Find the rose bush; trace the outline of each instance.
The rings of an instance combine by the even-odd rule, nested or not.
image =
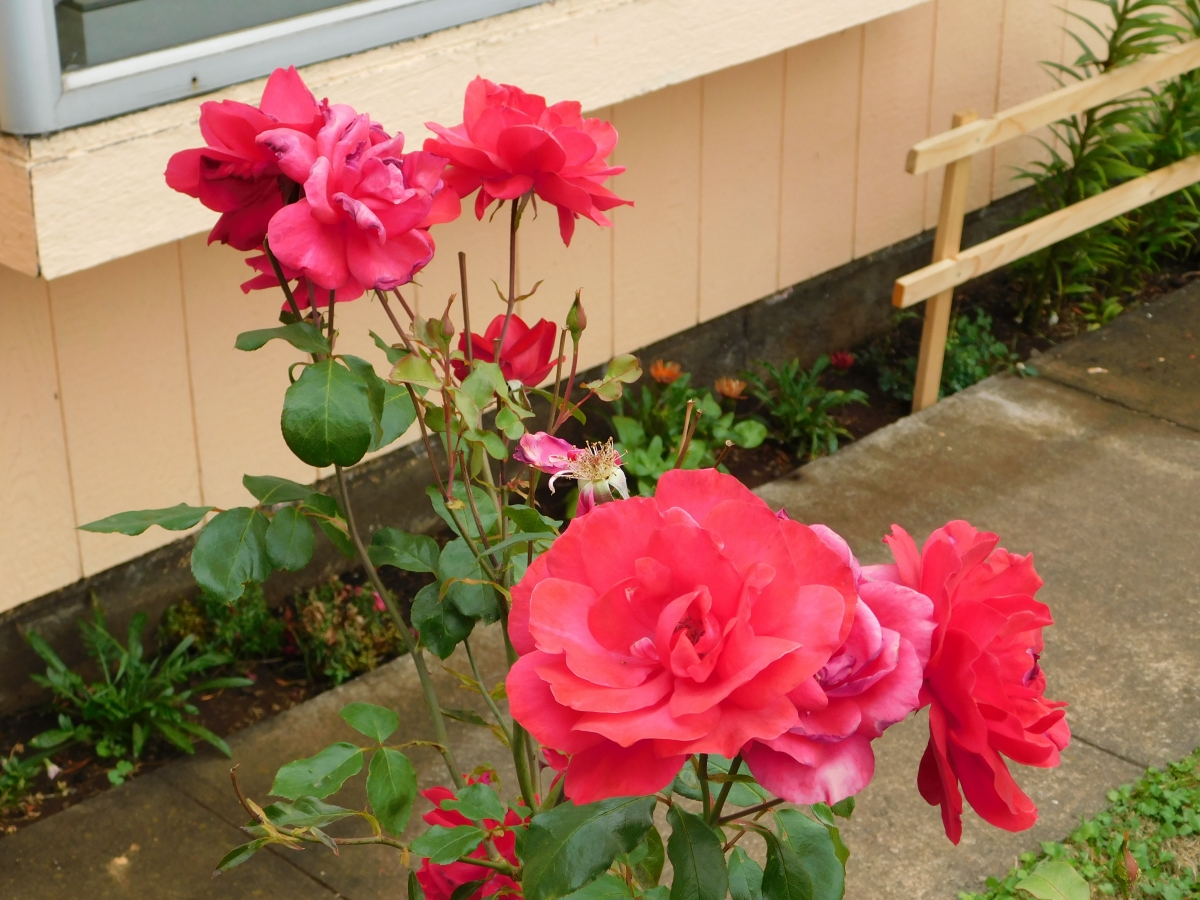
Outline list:
[[[842,900],[846,852],[833,815],[847,816],[874,772],[873,740],[920,705],[930,705],[930,740],[917,777],[922,796],[941,807],[947,836],[959,841],[963,795],[988,821],[1010,830],[1032,825],[1037,810],[1011,777],[1004,759],[1053,766],[1070,738],[1061,703],[1046,700],[1039,656],[1050,611],[1033,597],[1041,585],[1031,559],[998,549],[996,536],[954,521],[933,534],[922,550],[898,527],[889,538],[895,565],[861,567],[846,542],[825,526],[795,522],[716,469],[666,470],[653,496],[629,499],[621,454],[612,442],[575,446],[556,433],[572,418],[584,421],[598,403],[616,402],[642,372],[635,358],[618,355],[594,381],[575,383],[586,316],[577,294],[558,336],[572,345],[566,379],[550,321],[529,326],[516,315],[516,237],[524,207],[536,196],[558,207],[562,240],[568,243],[578,216],[607,226],[603,211],[625,202],[601,184],[623,170],[605,163],[618,138],[610,123],[582,117],[578,102],[557,103],[479,78],[468,87],[462,125],[441,129],[417,152],[350,107],[315,101],[293,69],[272,74],[259,107],[224,102],[201,107],[205,147],[179,153],[168,164],[168,183],[222,214],[210,237],[255,254],[247,290],[279,285],[286,299],[280,325],[242,333],[235,346],[250,352],[279,339],[295,348],[279,424],[287,444],[307,466],[333,466],[336,495],[272,475],[244,477],[256,504],[226,509],[187,506],[121,513],[83,527],[137,535],[153,524],[178,531],[200,527],[190,564],[200,586],[231,605],[275,570],[300,571],[313,557],[315,528],[358,564],[403,641],[430,716],[431,736],[396,743],[400,717],[384,707],[351,702],[340,716],[358,736],[281,767],[263,807],[238,792],[251,839],[219,862],[219,873],[243,863],[264,847],[379,845],[397,849],[409,871],[409,900],[480,900],[494,896],[725,900]],[[428,230],[454,217],[474,190],[478,217],[494,202],[510,203],[507,309],[483,333],[454,336],[450,305],[421,318],[399,292],[436,248]],[[414,426],[432,471],[428,496],[448,531],[445,541],[384,526],[365,536],[357,527],[343,469],[398,440]],[[487,729],[510,757],[519,801],[506,803],[488,778],[464,778],[446,718]],[[339,350],[336,306],[372,290],[397,343],[371,332],[388,370]],[[419,794],[408,752],[417,744],[441,755],[449,785],[425,790],[427,831],[407,844],[403,839]],[[539,477],[576,480],[580,501],[567,528],[538,506]],[[443,707],[426,656],[457,659],[451,672],[478,700],[471,709]],[[500,683],[487,683],[471,643],[478,625],[503,632]],[[402,606],[379,573],[385,565],[417,573],[428,583]],[[668,450],[680,467],[690,451],[699,417],[690,415]],[[650,375],[677,392],[687,384],[680,365],[659,360]],[[767,841],[764,870],[736,844],[749,832]],[[328,801],[363,771],[366,782],[346,807]],[[324,831],[334,822],[367,824],[356,838]],[[469,321],[466,260],[460,257],[462,320]],[[736,403],[746,385],[727,378],[717,391]],[[664,846],[653,811],[661,803],[672,831]],[[677,875],[671,890],[659,884],[668,856]]]

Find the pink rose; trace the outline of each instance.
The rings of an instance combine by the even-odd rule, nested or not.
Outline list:
[[[930,739],[918,773],[918,787],[929,804],[940,805],[946,834],[956,845],[961,837],[962,794],[983,819],[1004,830],[1019,831],[1033,826],[1038,809],[1014,781],[1001,754],[1027,766],[1054,767],[1071,738],[1062,703],[1045,699],[1046,680],[1038,661],[1043,648],[1042,629],[1054,622],[1047,607],[1032,597],[1043,584],[1035,572],[1032,556],[1021,556],[997,547],[997,535],[978,531],[965,521],[954,521],[932,533],[919,554],[911,537],[896,525],[886,540],[896,560],[896,566],[877,567],[881,576],[921,591],[932,600],[936,624],[921,699],[930,705]]]
[[[856,599],[852,569],[807,526],[777,518],[766,504],[732,477],[710,469],[666,472],[654,496],[602,505],[575,521],[514,587],[509,626],[512,640],[521,657],[509,673],[507,688],[512,713],[543,745],[569,755],[564,793],[579,804],[614,796],[650,794],[667,786],[691,753],[712,753],[734,757],[749,740],[772,740],[799,724],[799,714],[787,695],[823,668],[850,633]]]
[[[617,132],[606,120],[582,118],[580,102],[568,100],[548,107],[545,98],[477,77],[467,86],[463,123],[450,129],[431,122],[426,125],[440,137],[426,140],[424,149],[450,160],[446,178],[461,198],[478,189],[475,207],[479,219],[494,200],[514,200],[531,191],[558,209],[561,238],[569,245],[578,215],[602,225],[612,225],[602,212],[618,205],[633,205],[602,186],[605,180],[624,171],[624,167],[608,165],[605,160],[617,143]]]
[[[614,490],[624,499],[630,498],[620,455],[615,449],[611,440],[606,443],[591,443],[579,448],[564,440],[543,432],[523,435],[513,456],[514,461],[551,475],[549,486],[553,493],[557,478],[565,477],[577,480],[579,492],[576,516],[583,516],[595,507],[597,500],[604,501],[612,500]]]
[[[326,110],[324,125],[315,137],[287,128],[266,131],[258,137],[259,143],[273,151],[284,174],[303,185],[303,197],[275,213],[267,230],[271,249],[281,263],[324,291],[345,289],[348,300],[370,289],[388,290],[408,282],[433,257],[434,245],[426,229],[433,223],[448,221],[457,215],[457,200],[441,189],[445,160],[424,152],[403,153],[403,134],[392,138],[365,115],[359,115],[347,105],[333,105]]]
[[[835,803],[862,790],[873,777],[874,757],[871,742],[919,706],[919,693],[933,629],[931,601],[919,592],[892,582],[872,580],[876,566],[861,570],[845,541],[825,526],[815,525],[810,527],[855,573],[858,597],[852,628],[845,642],[821,670],[789,695],[799,714],[800,724],[774,740],[749,743],[742,754],[759,783],[778,796],[795,803]]]
[[[262,132],[284,127],[313,138],[325,121],[320,107],[294,68],[275,70],[268,80],[259,107],[232,101],[202,103],[199,125],[207,147],[180,151],[171,156],[165,175],[169,187],[199,199],[204,206],[222,214],[209,235],[209,242],[220,241],[245,252],[261,247],[271,216],[280,209],[297,184],[283,175],[272,151],[256,142]]]

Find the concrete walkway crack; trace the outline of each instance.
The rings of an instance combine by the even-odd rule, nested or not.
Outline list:
[[[1135,759],[1106,747],[1099,743],[1084,737],[1077,732],[1073,730],[1071,736],[1073,741],[1077,741],[1091,748],[1137,767],[1144,770],[1150,768],[1149,762]]]

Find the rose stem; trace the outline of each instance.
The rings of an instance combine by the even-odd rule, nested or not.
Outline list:
[[[741,817],[753,813],[764,812],[773,808],[785,802],[782,798],[777,798],[723,817],[717,820],[717,825],[722,825]]]
[[[464,639],[463,644],[475,678],[479,685],[485,701],[488,707],[511,746],[512,734],[505,720],[485,684],[468,639]]]
[[[264,236],[263,248],[276,277],[284,293],[291,310],[300,322],[304,319],[294,296],[290,286],[285,278],[280,264],[270,249],[266,238]]]
[[[708,780],[708,754],[698,754],[697,773],[701,791],[703,810],[703,817],[708,821],[711,811],[711,798]]]
[[[690,444],[691,433],[691,425],[695,403],[695,400],[688,400],[684,420],[679,451],[675,462],[673,468],[678,470],[682,465],[688,448]]]
[[[347,528],[358,557],[372,585],[379,594],[404,641],[421,684],[425,701],[430,713],[434,728],[435,740],[446,764],[455,787],[460,789],[466,785],[450,748],[448,733],[434,685],[425,664],[424,658],[412,635],[411,627],[405,622],[393,595],[383,583],[369,557],[358,530],[350,501],[343,468],[337,464],[335,471],[339,491],[346,516]]]
[[[466,260],[466,253],[460,250],[458,255],[464,324],[465,350],[468,366],[473,365],[473,342],[471,331],[468,296]]]
[[[520,209],[519,198],[514,198],[511,202],[509,262],[509,277],[507,306],[505,318],[500,335],[494,345],[494,360],[499,365],[501,353],[514,309],[516,294],[516,268],[517,234],[519,225]]]
[[[327,322],[329,343],[332,349],[335,340],[334,323],[334,317],[336,298],[336,290],[330,290],[329,295],[328,318]]]
[[[743,761],[740,753],[732,761],[728,770],[728,774],[729,780],[723,785],[714,805],[712,813],[709,819],[710,823],[714,823],[719,819],[721,811],[731,790],[733,783],[733,778],[737,773],[741,766]]]

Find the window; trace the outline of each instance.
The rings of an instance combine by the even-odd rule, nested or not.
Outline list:
[[[0,130],[20,134],[44,133],[199,94],[268,74],[277,66],[304,65],[346,55],[532,5],[543,0],[0,0]]]

